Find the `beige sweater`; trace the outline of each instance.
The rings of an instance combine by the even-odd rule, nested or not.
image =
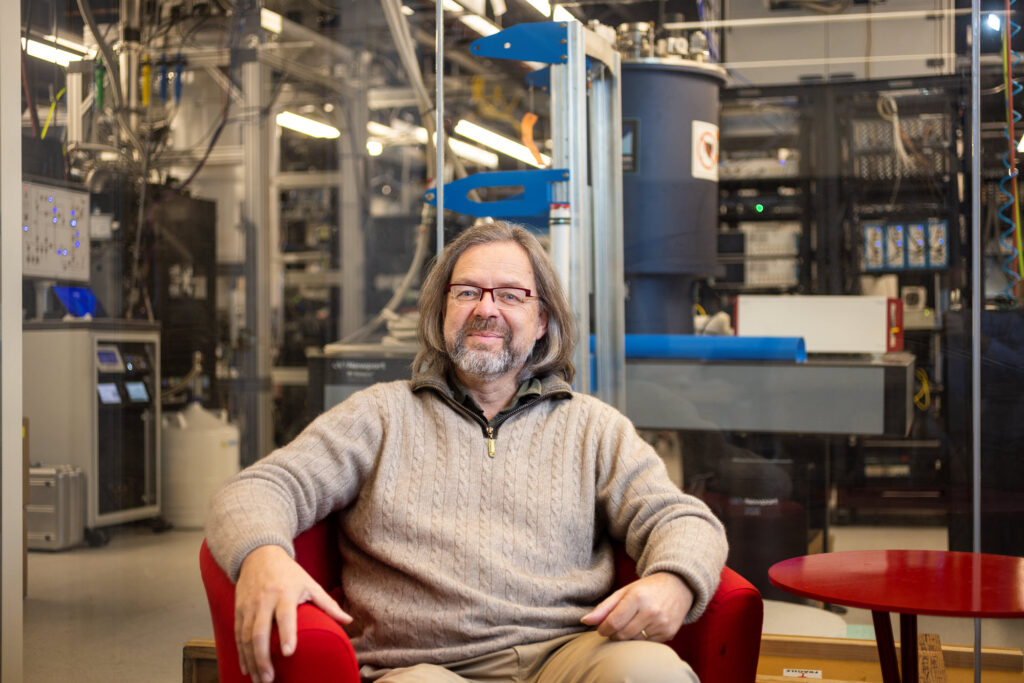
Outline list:
[[[449,662],[584,630],[580,618],[610,592],[614,569],[608,535],[624,541],[642,576],[661,570],[677,573],[693,590],[696,599],[687,621],[698,618],[714,591],[728,551],[722,526],[702,502],[681,492],[669,480],[661,460],[620,413],[590,396],[572,393],[562,380],[546,378],[542,397],[496,429],[494,458],[489,457],[485,429],[452,399],[446,384],[433,377],[371,386],[321,415],[297,439],[242,472],[215,495],[207,529],[208,545],[221,566],[236,580],[244,557],[259,545],[277,544],[292,552],[291,538],[335,510],[344,509],[340,519],[344,607],[355,619],[347,629],[361,664],[382,667]]]

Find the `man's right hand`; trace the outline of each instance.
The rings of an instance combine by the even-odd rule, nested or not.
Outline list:
[[[270,655],[270,638],[273,621],[277,620],[282,654],[289,657],[295,651],[297,638],[297,608],[300,603],[311,602],[341,624],[348,624],[353,620],[301,566],[296,563],[281,546],[267,545],[253,551],[243,560],[236,588],[235,613],[235,637],[239,653],[239,662],[243,675],[248,675],[254,683],[268,683],[274,679],[274,673]]]

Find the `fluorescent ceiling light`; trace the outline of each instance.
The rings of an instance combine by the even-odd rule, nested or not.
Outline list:
[[[401,5],[401,10],[402,14],[406,16],[410,16],[414,15],[415,11],[411,8],[405,5]]]
[[[555,6],[553,19],[556,21],[578,21],[577,18],[562,6]]]
[[[73,61],[82,61],[83,55],[70,52],[48,44],[29,39],[21,38],[22,47],[28,55],[43,60],[66,67]]]
[[[488,20],[478,15],[469,13],[465,13],[458,17],[459,21],[472,30],[482,36],[489,36],[499,32],[499,28]]]
[[[264,30],[277,34],[282,33],[283,23],[283,19],[280,14],[264,8],[262,9],[260,14],[261,26]]]
[[[1001,21],[999,16],[995,14],[988,14],[986,20],[987,26],[993,30],[998,31],[1001,25]]]
[[[542,153],[543,164],[538,164],[532,153],[528,148],[521,144],[487,129],[466,120],[460,120],[454,128],[454,132],[523,162],[536,167],[543,167],[550,164],[550,157]]]
[[[453,153],[462,158],[487,168],[494,169],[498,168],[498,156],[492,152],[485,150],[460,140],[449,137],[448,142]]]
[[[445,11],[453,12],[458,14],[457,19],[470,29],[482,36],[487,36],[495,34],[499,31],[498,27],[485,18],[468,10],[461,4],[453,0],[442,0],[442,6]]]
[[[427,141],[427,129],[397,122],[394,128],[370,120],[367,124],[367,133],[381,141],[401,144],[403,140],[424,145]],[[494,169],[498,167],[498,156],[493,153],[460,140],[448,137],[448,141],[452,152],[461,158],[484,167]]]
[[[73,41],[54,35],[44,35],[43,39],[59,46],[67,48],[77,53],[84,55],[91,55],[95,53],[95,49],[91,49],[80,43]]]
[[[384,147],[382,142],[378,140],[370,139],[366,142],[367,153],[371,156],[378,156],[382,154]]]
[[[278,114],[275,120],[278,125],[316,138],[334,139],[340,137],[340,131],[335,127],[286,111]]]
[[[1023,135],[1020,141],[1017,146],[1017,152],[1024,153],[1024,137]]]

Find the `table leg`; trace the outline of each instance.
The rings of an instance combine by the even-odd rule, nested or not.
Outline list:
[[[919,675],[917,622],[915,614],[900,614],[901,653],[902,675],[903,683],[918,683]]]
[[[893,633],[889,612],[877,611],[873,610],[872,615],[879,658],[884,683],[900,683],[900,677],[895,650]]]

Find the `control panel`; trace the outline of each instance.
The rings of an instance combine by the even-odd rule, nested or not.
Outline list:
[[[30,277],[50,278],[62,280],[88,281],[90,274],[89,249],[89,192],[27,182],[23,186],[22,208],[23,212],[23,275]]]

